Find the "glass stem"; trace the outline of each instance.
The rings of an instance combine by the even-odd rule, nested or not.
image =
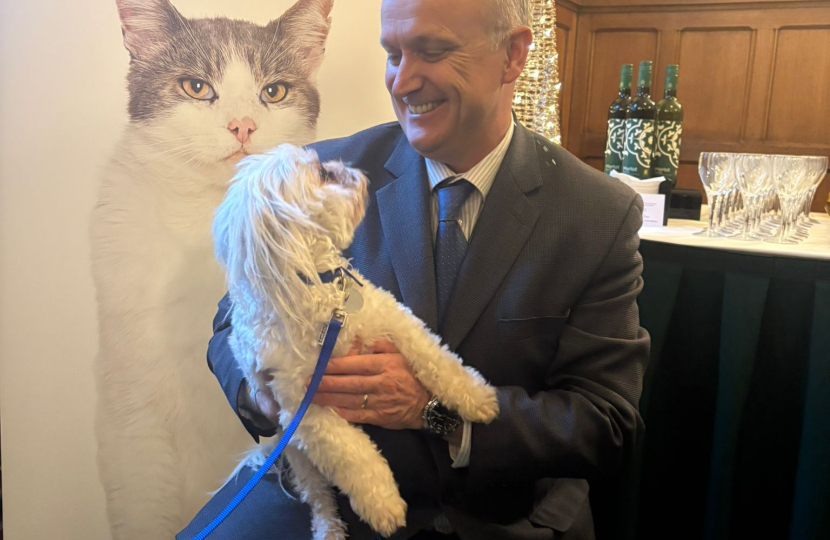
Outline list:
[[[748,239],[750,235],[752,223],[751,198],[745,196],[743,203],[744,203],[743,224],[742,238]]]
[[[760,231],[763,213],[765,209],[766,200],[763,194],[758,196],[754,202],[753,215],[753,226],[752,231],[753,235],[757,235]]]
[[[781,209],[781,223],[780,238],[783,240],[789,237],[790,224],[790,219],[789,204],[785,204],[782,200],[780,203]]]
[[[715,218],[720,209],[720,196],[716,194],[712,194],[709,198],[711,202],[709,214],[709,229],[710,233],[715,233]]]

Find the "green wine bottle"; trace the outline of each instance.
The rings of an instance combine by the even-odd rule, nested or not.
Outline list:
[[[632,100],[626,115],[626,130],[622,172],[641,179],[647,178],[651,171],[651,162],[653,150],[656,109],[654,102],[650,98],[652,71],[652,61],[644,61],[640,63],[638,80],[637,97]]]
[[[631,101],[631,84],[633,68],[633,64],[623,64],[621,68],[619,90],[619,94],[609,108],[608,113],[606,147],[605,151],[604,172],[609,175],[612,171],[622,172],[623,151],[625,138],[625,130],[626,112]]]
[[[664,99],[657,103],[655,148],[652,163],[652,176],[662,176],[676,185],[677,173],[679,162],[683,114],[682,107],[677,98],[678,65],[667,65],[666,72]]]

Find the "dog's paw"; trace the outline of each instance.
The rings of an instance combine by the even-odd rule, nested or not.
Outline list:
[[[312,511],[312,520],[313,540],[345,540],[348,536],[345,523],[340,519],[336,517],[330,520],[326,520],[324,516],[316,515]]]
[[[469,421],[479,423],[488,423],[495,419],[499,413],[499,406],[497,394],[495,389],[488,385],[479,385],[472,388],[469,395],[470,399],[464,400],[456,410],[462,418]]]
[[[388,537],[399,528],[404,527],[406,514],[407,504],[397,493],[393,495],[381,496],[375,496],[367,497],[363,504],[356,502],[353,498],[352,503],[353,509],[377,532],[383,536]]]
[[[329,530],[322,538],[322,540],[346,540],[347,536],[345,530],[341,529],[335,530]],[[317,540],[316,538],[313,540]]]

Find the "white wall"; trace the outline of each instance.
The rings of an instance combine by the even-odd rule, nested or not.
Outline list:
[[[87,220],[94,200],[97,178],[126,119],[125,75],[128,66],[114,0],[3,0],[0,4],[0,408],[2,431],[4,530],[6,540],[96,540],[108,538],[103,507],[103,493],[97,477],[92,419],[95,396],[92,363],[96,348],[96,313],[88,260]],[[336,0],[327,55],[319,76],[324,105],[319,125],[319,138],[345,135],[365,127],[394,119],[383,84],[384,53],[379,46],[379,0]],[[264,23],[280,14],[293,0],[172,0],[185,16],[222,15]],[[357,89],[353,80],[367,81]]]

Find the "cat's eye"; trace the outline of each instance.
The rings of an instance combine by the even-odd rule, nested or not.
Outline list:
[[[181,80],[181,86],[185,93],[191,98],[199,100],[210,100],[215,97],[215,93],[212,87],[204,80],[193,78],[189,78]]]
[[[264,87],[261,93],[261,98],[263,102],[270,104],[278,103],[282,101],[287,97],[288,89],[285,84],[277,83],[273,83]]]

